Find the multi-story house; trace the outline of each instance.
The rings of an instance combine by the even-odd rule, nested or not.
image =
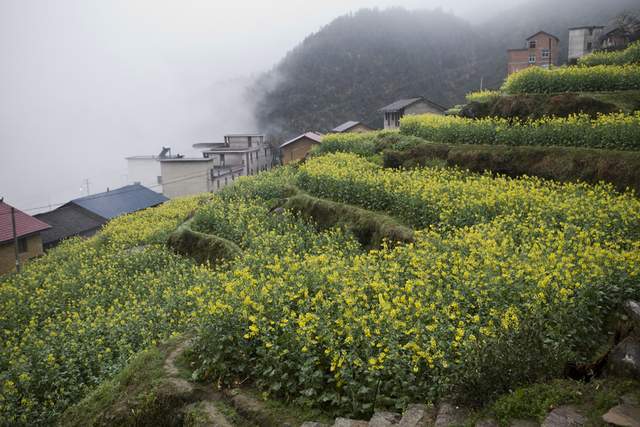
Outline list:
[[[544,31],[540,31],[526,39],[526,47],[517,49],[508,49],[508,58],[507,75],[511,74],[533,66],[548,68],[553,65],[559,65],[560,55],[560,40],[555,36]]]
[[[274,162],[271,147],[265,141],[263,135],[253,134],[237,134],[235,135],[225,135],[224,142],[204,143],[194,144],[193,147],[202,151],[202,157],[190,158],[185,157],[160,159],[162,190],[163,194],[170,198],[206,192],[214,192],[230,184],[239,176],[253,175],[271,168]]]
[[[583,26],[581,27],[569,28],[568,57],[569,63],[575,63],[580,58],[600,48],[601,44],[600,38],[604,27],[602,26]]]

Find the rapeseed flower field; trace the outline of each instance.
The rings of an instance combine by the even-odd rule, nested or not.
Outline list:
[[[624,150],[638,150],[640,146],[637,136],[640,131],[640,111],[629,115],[622,113],[601,114],[595,119],[586,114],[574,114],[568,117],[548,117],[523,121],[494,117],[472,119],[455,116],[443,116],[430,114],[407,116],[402,119],[400,132],[406,135],[416,136],[432,142],[451,144],[470,144],[528,146],[559,146]]]
[[[7,425],[52,424],[63,410],[122,368],[133,354],[173,334],[189,331],[193,336],[198,378],[226,385],[247,379],[267,395],[348,414],[369,413],[374,407],[391,406],[455,395],[479,401],[524,382],[559,374],[567,361],[586,361],[602,343],[599,338],[608,314],[625,298],[640,297],[640,201],[631,193],[619,194],[606,185],[560,184],[534,178],[512,179],[445,169],[388,171],[354,154],[339,153],[316,157],[297,168],[289,167],[245,179],[217,194],[171,201],[165,205],[111,221],[95,238],[70,240],[26,267],[23,273],[0,279],[0,420]],[[275,209],[292,186],[321,197],[389,214],[416,230],[415,243],[365,250],[349,232],[336,228],[320,231],[312,221],[294,213]],[[193,228],[233,241],[243,250],[242,256],[217,265],[199,265],[163,246],[168,234],[193,214]]]

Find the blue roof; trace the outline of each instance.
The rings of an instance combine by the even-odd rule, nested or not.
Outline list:
[[[111,219],[115,217],[161,204],[169,199],[163,195],[155,192],[139,184],[133,184],[106,192],[75,199],[70,202],[106,219]]]

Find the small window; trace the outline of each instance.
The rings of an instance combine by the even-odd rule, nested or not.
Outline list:
[[[537,46],[536,40],[532,40],[530,41],[529,42],[529,48],[531,49],[535,49]]]
[[[28,248],[27,239],[25,238],[20,238],[18,241],[18,249],[19,253],[24,253],[28,252]]]
[[[529,58],[529,63],[533,63],[532,64],[536,62],[536,56],[534,55],[530,55]]]
[[[542,58],[549,58],[549,53],[550,55],[549,49],[545,49],[547,48],[543,49],[542,50]]]

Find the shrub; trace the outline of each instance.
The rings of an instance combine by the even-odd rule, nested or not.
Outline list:
[[[336,134],[329,134],[324,137],[322,143],[315,146],[312,150],[312,155],[320,155],[328,153],[343,152],[350,152],[358,154],[362,156],[369,156],[375,154],[376,150],[376,145],[374,141],[374,137],[368,133],[340,133]]]
[[[356,133],[350,133],[332,134],[325,136],[322,143],[314,147],[312,151],[313,155],[321,155],[331,153],[347,152],[357,154],[364,157],[371,158],[383,150],[388,148],[401,149],[406,149],[410,147],[425,142],[421,139],[408,135],[401,134],[397,131],[378,131],[380,132]]]
[[[640,65],[625,65],[619,66],[599,65],[591,67],[564,67],[547,70],[540,67],[530,67],[508,76],[501,89],[506,94],[537,93],[582,92],[629,90],[640,90]]]
[[[578,59],[578,65],[587,67],[591,67],[601,65],[615,65],[636,64],[640,64],[640,41],[636,41],[628,46],[627,48],[621,51],[615,51],[609,52],[603,51],[599,52],[595,52]]]
[[[458,117],[430,115],[408,116],[401,120],[401,133],[415,136],[434,142],[449,144],[461,144],[555,146],[570,146],[590,148],[602,148],[622,150],[640,150],[640,111],[632,115],[617,113],[601,115],[594,119],[585,114],[572,115],[566,118],[545,118],[534,120],[510,122],[506,119],[496,118],[485,118],[476,120]]]
[[[480,90],[482,91],[472,92],[466,95],[467,102],[471,102],[488,103],[493,102],[501,96],[501,92],[493,90]]]

